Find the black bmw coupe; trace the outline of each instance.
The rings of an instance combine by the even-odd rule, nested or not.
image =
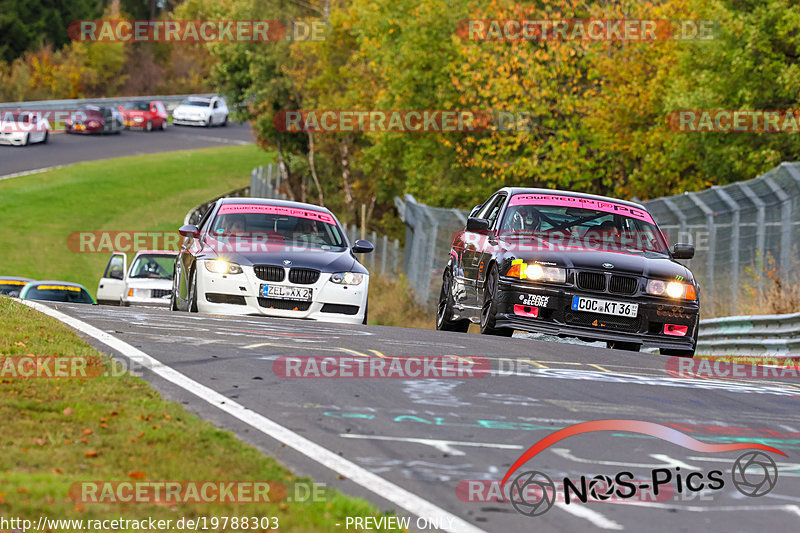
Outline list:
[[[444,271],[437,315],[437,329],[466,332],[470,322],[479,323],[482,334],[510,336],[515,329],[594,341],[605,341],[610,348],[638,351],[644,345],[660,348],[662,355],[694,356],[698,333],[699,309],[698,286],[691,271],[676,260],[693,258],[695,246],[677,243],[670,249],[667,239],[645,208],[639,204],[600,196],[544,189],[502,188],[472,211],[465,228],[454,235],[449,259]]]

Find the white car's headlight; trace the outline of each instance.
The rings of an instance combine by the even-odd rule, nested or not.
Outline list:
[[[364,275],[359,273],[349,272],[339,272],[331,275],[330,281],[334,283],[345,285],[359,285],[363,281]]]
[[[658,296],[667,296],[676,299],[683,299],[696,300],[696,294],[695,287],[691,284],[682,283],[674,281],[651,280],[648,281],[646,288],[646,293]]]
[[[216,260],[205,261],[205,267],[210,272],[218,274],[238,274],[242,273],[242,268],[237,264],[220,259]]]

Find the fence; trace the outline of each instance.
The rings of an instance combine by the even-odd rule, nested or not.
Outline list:
[[[362,235],[374,245],[374,252],[367,254],[359,254],[358,260],[372,273],[378,273],[384,275],[398,275],[403,272],[403,263],[398,239],[390,240],[384,235],[380,236],[373,232]],[[287,195],[282,190],[283,177],[277,165],[269,165],[265,168],[261,166],[254,168],[251,174],[251,184],[249,188],[251,197],[286,199]],[[354,225],[344,224],[343,228],[347,237],[351,244],[356,240],[362,238],[360,230]]]
[[[800,208],[800,163],[784,163],[762,176],[746,181],[643,202],[672,242],[689,242],[696,245],[696,257],[686,263],[696,276],[700,285],[705,317],[738,313],[743,299],[748,298],[755,309],[772,283],[764,271],[774,265],[773,276],[777,276],[785,283],[797,282],[796,265],[800,243]],[[405,267],[411,287],[419,303],[433,307],[437,298],[442,270],[446,262],[453,233],[464,227],[468,211],[431,207],[419,203],[409,194],[402,199],[395,197],[395,203],[406,226]]]
[[[172,112],[178,105],[190,95],[159,95],[155,96],[136,96],[105,98],[71,99],[61,100],[34,101],[20,102],[4,102],[0,103],[0,111],[29,110],[63,110],[68,111],[75,110],[82,105],[95,105],[117,107],[133,100],[158,100],[163,102],[168,112]],[[213,96],[212,94],[196,95],[197,96]]]

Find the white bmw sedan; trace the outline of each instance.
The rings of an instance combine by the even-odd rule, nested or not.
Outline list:
[[[262,315],[346,323],[366,323],[369,279],[368,271],[357,261],[355,254],[372,252],[373,244],[358,239],[351,247],[336,217],[326,208],[304,203],[254,198],[222,198],[208,211],[198,225],[185,225],[178,230],[184,237],[173,277],[172,310],[239,315]]]

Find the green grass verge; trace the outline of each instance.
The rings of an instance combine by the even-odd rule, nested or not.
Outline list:
[[[163,153],[81,163],[34,175],[0,181],[3,229],[0,233],[0,249],[5,250],[0,275],[17,275],[40,279],[58,279],[81,283],[94,295],[100,278],[108,260],[108,254],[73,253],[67,246],[67,237],[74,231],[177,231],[189,209],[234,189],[247,186],[252,168],[272,162],[274,156],[253,145]]]
[[[112,480],[121,481],[245,481],[310,482],[296,477],[270,457],[241,442],[230,432],[220,430],[184,410],[179,404],[164,401],[145,381],[127,374],[86,379],[26,379],[3,377],[0,381],[0,419],[2,423],[0,465],[0,517],[68,519],[120,519],[140,520],[149,517],[175,520],[180,517],[223,516],[277,516],[280,531],[343,531],[346,516],[381,516],[375,508],[363,500],[346,497],[326,487],[327,502],[249,504],[213,503],[168,505],[152,503],[78,503],[69,497],[70,486],[75,482]],[[4,297],[0,297],[0,364],[7,356],[18,356],[99,357],[110,368],[114,361],[97,351],[64,324]]]

